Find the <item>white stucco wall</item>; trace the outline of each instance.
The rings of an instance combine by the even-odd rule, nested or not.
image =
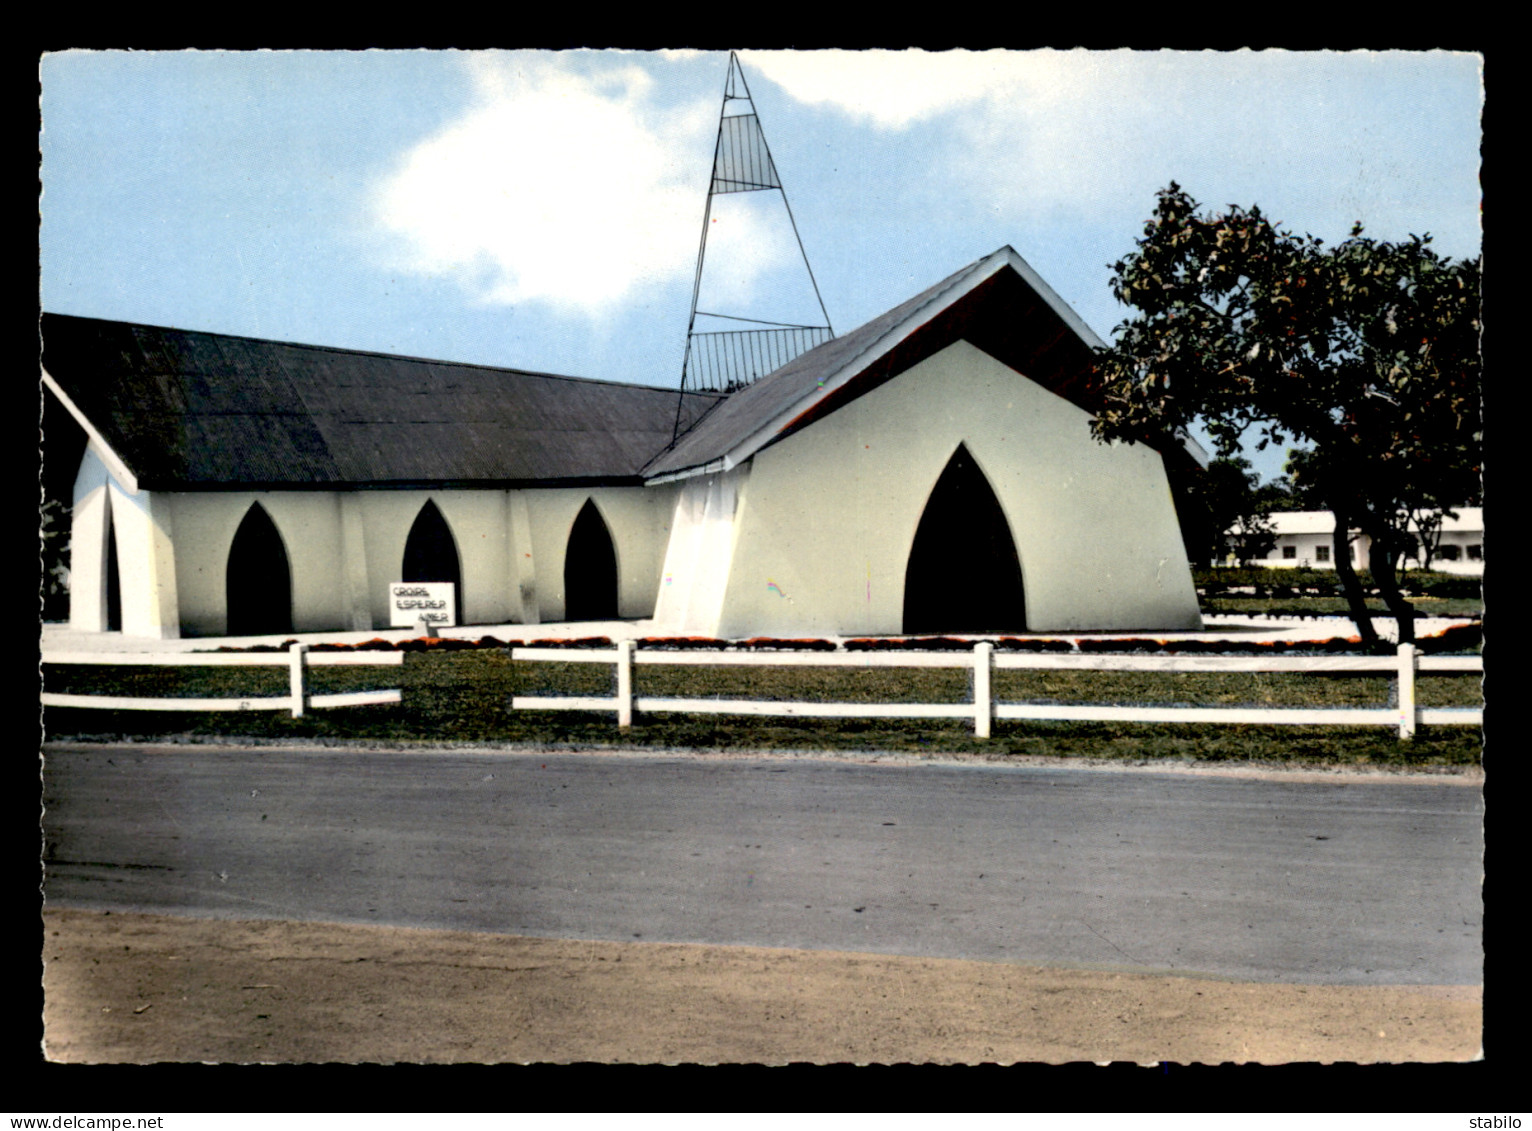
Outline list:
[[[1310,532],[1306,533],[1276,535],[1273,545],[1267,557],[1251,559],[1251,565],[1284,568],[1307,567],[1322,568],[1333,568],[1334,561],[1319,561],[1321,549],[1327,549],[1333,555],[1333,537],[1331,533]],[[1366,539],[1353,535],[1350,549],[1352,564],[1365,569],[1367,562]],[[1284,552],[1291,547],[1294,556],[1288,558]]]
[[[674,507],[671,534],[664,560],[654,618],[663,631],[676,635],[716,636],[722,615],[734,545],[740,488],[749,475],[749,465],[731,472],[682,480]]]
[[[70,549],[70,624],[77,631],[96,632],[105,631],[107,624],[106,574],[108,495],[108,473],[98,455],[88,447],[75,481],[73,492]]]
[[[189,635],[220,635],[226,631],[226,581],[229,556],[234,536],[253,502],[260,502],[277,530],[289,562],[293,631],[350,627],[350,603],[344,588],[348,573],[342,550],[342,521],[336,492],[219,491],[178,493],[164,496],[172,505],[177,525],[177,560],[183,630]]]
[[[1482,530],[1442,531],[1436,555],[1432,561],[1432,570],[1469,575],[1481,575],[1484,571],[1484,535]],[[1455,548],[1457,556],[1454,560],[1444,556],[1443,552],[1448,546]],[[1412,559],[1411,565],[1420,564]]]
[[[388,584],[401,579],[404,548],[411,528],[426,502],[433,500],[453,533],[461,566],[464,623],[502,623],[516,618],[515,590],[510,582],[510,524],[504,491],[232,491],[179,493],[173,496],[177,522],[183,621],[191,634],[223,634],[226,624],[225,589],[229,553],[238,527],[253,502],[259,502],[271,517],[287,552],[291,574],[294,631],[365,630],[389,626]]]
[[[619,616],[628,620],[653,617],[665,550],[668,544],[677,491],[676,487],[596,487],[543,489],[522,492],[527,504],[533,559],[536,564],[536,596],[540,621],[558,621],[564,618],[565,603],[563,578],[567,546],[573,523],[588,498],[594,501],[614,542],[617,563]]]
[[[462,577],[462,611],[464,624],[506,623],[517,619],[518,604],[511,580],[511,526],[504,491],[484,490],[402,491],[370,490],[354,492],[364,532],[368,603],[373,627],[389,626],[388,584],[401,580],[404,552],[411,528],[428,501],[434,502],[450,529],[457,550]]]
[[[291,573],[294,631],[365,630],[389,627],[388,584],[401,579],[404,549],[411,528],[427,501],[434,501],[454,536],[462,573],[464,624],[524,623],[563,618],[563,567],[570,527],[587,498],[594,499],[615,541],[619,572],[619,609],[625,618],[651,617],[677,489],[620,488],[509,490],[218,491],[140,494],[126,501],[115,500],[125,634],[175,635],[165,624],[201,637],[226,632],[226,575],[232,541],[252,502],[265,508],[283,541]],[[105,493],[109,476],[101,460],[88,455],[77,482],[72,537],[76,558],[71,597],[71,622],[96,632],[105,628]]]
[[[153,638],[176,638],[181,634],[178,613],[178,584],[173,510],[168,497],[144,490],[128,491],[113,477],[94,440],[87,447],[74,487],[71,538],[71,624],[79,630],[98,632],[107,629],[107,548],[108,510],[117,544],[123,635]]]
[[[791,437],[757,453],[737,481],[732,554],[715,545],[707,569],[727,569],[727,590],[715,629],[698,624],[692,630],[720,636],[810,633],[898,633],[902,628],[905,572],[913,539],[928,496],[959,443],[964,443],[994,490],[1008,520],[1022,566],[1029,630],[1042,631],[1199,628],[1200,615],[1161,457],[1146,446],[1097,444],[1089,434],[1089,414],[961,341]]]

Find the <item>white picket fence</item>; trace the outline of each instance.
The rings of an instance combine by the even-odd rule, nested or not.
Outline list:
[[[513,696],[513,710],[615,710],[619,727],[630,727],[635,711],[812,717],[972,718],[976,737],[990,738],[993,719],[1236,724],[1397,726],[1400,738],[1412,738],[1419,725],[1482,725],[1482,708],[1421,708],[1416,705],[1415,682],[1418,672],[1483,672],[1481,656],[1421,656],[1412,644],[1399,645],[1395,656],[1261,656],[996,653],[991,642],[978,642],[971,652],[817,652],[639,651],[633,641],[620,641],[615,647],[598,649],[512,648],[512,659],[522,661],[615,664],[615,696]],[[1396,686],[1395,705],[1375,708],[1216,707],[1006,703],[994,700],[991,675],[995,669],[1185,672],[1362,672],[1390,676]],[[632,665],[775,666],[875,668],[967,668],[972,670],[972,702],[927,704],[826,702],[634,696]]]
[[[284,653],[212,653],[44,652],[41,658],[44,664],[155,666],[287,666],[289,670],[289,694],[284,696],[237,698],[151,698],[42,692],[41,701],[44,706],[125,710],[204,711],[291,710],[292,718],[302,717],[307,709],[396,704],[403,698],[400,689],[313,695],[308,690],[307,669],[317,666],[402,665],[403,652],[310,652],[308,644],[294,644]]]

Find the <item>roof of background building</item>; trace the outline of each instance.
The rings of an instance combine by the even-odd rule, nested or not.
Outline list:
[[[50,314],[42,316],[43,368],[145,488],[246,486],[430,485],[637,481],[641,467],[671,440],[680,402],[690,424],[721,398],[715,394],[685,394],[668,389]]]
[[[1333,514],[1328,511],[1293,511],[1291,512],[1272,512],[1267,516],[1271,522],[1272,532],[1277,535],[1312,534],[1333,534],[1335,522]]]
[[[1267,516],[1271,521],[1273,533],[1277,535],[1330,534],[1334,532],[1334,515],[1328,511],[1289,511],[1271,513]],[[1461,532],[1470,533],[1483,531],[1482,507],[1460,507],[1455,510],[1456,517],[1443,518],[1442,532]]]
[[[1484,529],[1482,507],[1461,507],[1455,509],[1455,517],[1449,516],[1444,519],[1442,525],[1443,532],[1467,533],[1482,533]]]

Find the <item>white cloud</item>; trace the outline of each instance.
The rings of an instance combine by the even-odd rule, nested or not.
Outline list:
[[[401,270],[455,279],[483,303],[512,304],[539,300],[596,316],[646,286],[686,276],[692,268],[714,110],[703,102],[675,108],[656,104],[651,77],[635,63],[620,56],[526,54],[468,57],[479,95],[469,113],[410,150],[373,195],[373,221],[389,236]]]
[[[879,134],[872,163],[891,208],[904,198],[928,213],[934,204],[1002,239],[1093,224],[1130,232],[1153,205],[1153,191],[1175,177],[1211,206],[1257,201],[1299,228],[1343,229],[1358,216],[1386,231],[1407,223],[1442,233],[1443,223],[1423,202],[1464,197],[1457,88],[1467,81],[1469,111],[1475,105],[1472,64],[1432,56],[1265,52],[748,51],[740,59],[759,96],[782,95]],[[653,77],[689,55],[578,53],[470,56],[478,97],[466,114],[408,152],[375,194],[373,219],[389,238],[402,270],[456,280],[475,298],[490,303],[545,302],[596,316],[657,284],[690,279],[718,102],[713,84],[682,103]],[[715,235],[704,299],[734,308],[768,292],[798,253],[743,213]],[[1473,228],[1472,136],[1467,136],[1469,227]],[[1380,207],[1395,197],[1409,206],[1401,219]],[[777,107],[768,107],[768,130],[780,127]],[[812,170],[827,178],[834,159]]]
[[[939,176],[988,209],[1019,217],[1089,213],[1146,178],[1159,180],[1183,167],[1189,154],[1199,163],[1232,153],[1225,134],[1239,134],[1238,115],[1226,114],[1209,123],[1208,115],[1220,96],[1236,104],[1256,86],[1249,80],[1301,67],[1302,60],[1282,54],[1045,50],[1026,51],[896,51],[752,52],[744,61],[800,103],[826,108],[884,132],[905,131],[941,118],[942,137],[930,139],[926,171],[911,169],[912,178]],[[1221,146],[1207,145],[1210,124]]]
[[[1025,52],[1002,51],[833,50],[750,52],[742,61],[748,70],[757,70],[799,102],[825,106],[882,129],[899,129],[957,109],[985,102],[1012,106],[1021,98],[1039,110],[1064,103],[1086,91],[1081,61],[1085,53],[1044,50]]]
[[[1186,59],[1164,53],[1045,51],[899,51],[753,52],[744,60],[801,103],[827,108],[883,132],[904,131],[940,119],[941,134],[920,139],[925,165],[909,170],[913,181],[937,178],[987,210],[1036,217],[1056,212],[1086,210],[1122,184],[1125,166],[1155,161],[1163,123],[1153,120],[1157,98],[1166,91],[1166,67],[1173,69]]]
[[[698,303],[699,309],[716,313],[787,321],[807,316],[801,310],[782,304],[778,274],[786,270],[795,278],[804,271],[779,194],[774,193],[740,193],[715,196],[708,231],[707,256]]]
[[[1354,219],[1393,233],[1428,226],[1459,252],[1475,247],[1477,59],[1471,55],[1407,52],[1039,51],[933,52],[914,51],[751,52],[742,58],[748,73],[759,72],[795,100],[886,132],[903,131],[922,156],[908,171],[911,186],[939,181],[1006,225],[1099,223],[1107,214],[1148,215],[1155,190],[1175,178],[1212,206],[1258,201],[1301,229],[1318,225],[1330,239],[1342,236]]]

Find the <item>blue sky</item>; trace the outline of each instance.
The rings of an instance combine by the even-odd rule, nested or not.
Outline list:
[[[42,304],[49,311],[661,385],[679,383],[691,287],[728,54],[713,52],[70,52],[43,57]],[[1358,219],[1379,239],[1430,232],[1443,255],[1474,256],[1480,249],[1480,57],[1434,52],[740,52],[741,63],[832,323],[844,333],[1002,244],[1012,244],[1101,336],[1108,338],[1125,313],[1108,292],[1109,264],[1129,252],[1162,187],[1174,178],[1206,205],[1255,204],[1290,229],[1338,242]],[[817,315],[776,193],[718,197],[701,305],[782,322]],[[1280,454],[1256,457],[1267,478],[1281,471]]]

